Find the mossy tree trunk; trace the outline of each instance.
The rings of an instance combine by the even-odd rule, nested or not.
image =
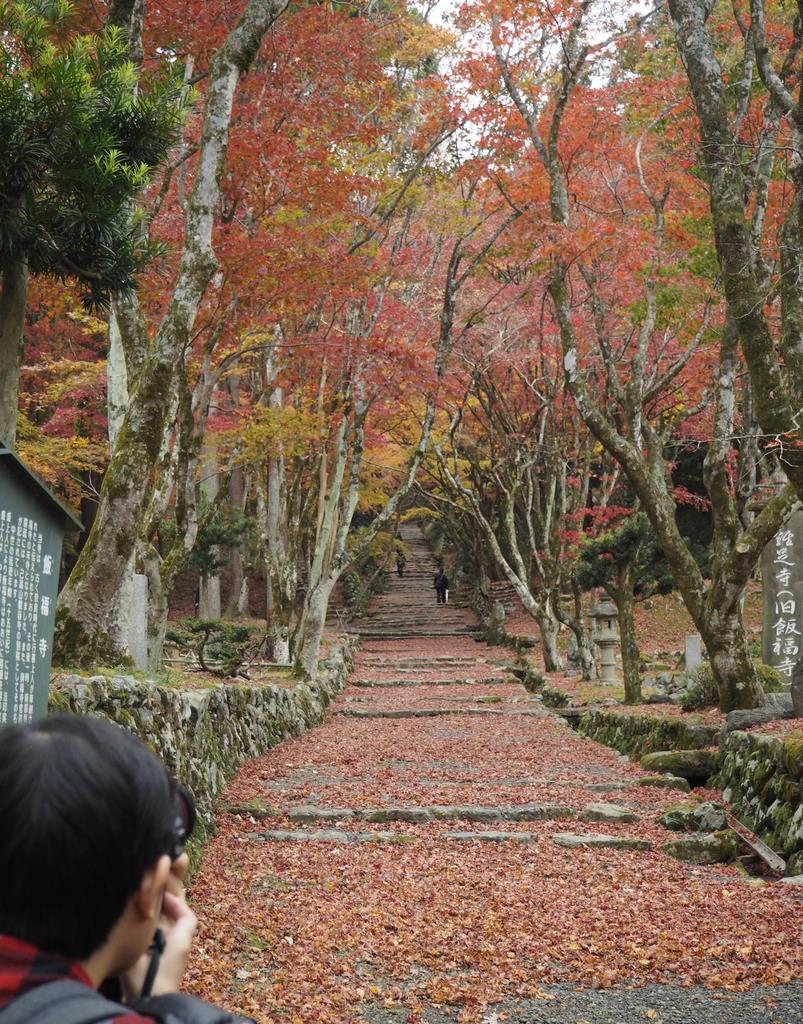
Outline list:
[[[702,158],[706,173],[716,250],[730,317],[738,336],[750,376],[756,417],[765,435],[777,438],[782,447],[784,470],[803,501],[803,452],[800,410],[803,406],[803,338],[800,295],[801,265],[801,193],[803,189],[803,104],[800,94],[796,100],[774,68],[770,50],[764,35],[764,0],[752,0],[750,43],[755,49],[757,70],[769,94],[768,108],[777,119],[785,117],[792,141],[783,150],[784,162],[791,153],[790,170],[794,193],[781,234],[781,330],[776,342],[765,308],[766,290],[759,269],[763,265],[747,209],[753,198],[745,180],[742,144],[735,138],[730,122],[730,90],[707,29],[710,7],[704,0],[670,0],[669,7],[674,24],[676,44],[686,71],[698,119]],[[774,146],[762,169],[762,179],[769,179],[775,167]],[[798,64],[799,36],[791,38],[788,58]]]
[[[23,261],[12,261],[0,266],[0,440],[13,450],[15,444],[19,383],[24,344],[23,336],[27,295],[28,269]]]
[[[641,704],[642,698],[640,663],[640,655],[636,633],[634,584],[633,575],[635,556],[635,551],[632,558],[623,560],[618,563],[617,584],[616,588],[609,588],[611,596],[617,608],[617,617],[620,639],[623,679],[626,704]]]

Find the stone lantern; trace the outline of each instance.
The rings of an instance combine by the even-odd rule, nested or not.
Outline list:
[[[600,662],[601,682],[606,685],[615,685],[617,681],[615,654],[615,649],[619,643],[619,638],[616,626],[617,610],[613,602],[606,596],[597,601],[590,611],[590,615],[595,624],[594,641],[600,650]]]

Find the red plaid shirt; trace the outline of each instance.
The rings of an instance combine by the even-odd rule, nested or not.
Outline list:
[[[0,934],[0,1010],[18,996],[39,985],[67,979],[78,981],[93,989],[92,982],[81,966],[54,955],[45,953],[28,943]],[[130,1013],[110,1018],[109,1024],[154,1024],[153,1019]]]

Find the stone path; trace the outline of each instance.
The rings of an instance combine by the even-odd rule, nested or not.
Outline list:
[[[383,640],[426,637],[467,635],[475,631],[477,624],[476,617],[455,604],[456,593],[452,590],[449,595],[449,604],[437,605],[433,581],[437,568],[437,560],[426,543],[419,527],[412,523],[401,527],[399,537],[407,551],[407,560],[402,579],[392,572],[388,591],[372,604],[364,618],[348,626],[347,630],[366,638]],[[389,669],[392,673],[394,665],[379,652],[376,658],[368,659],[366,664],[376,668],[380,679]],[[464,658],[464,667],[474,673],[480,668]],[[450,660],[448,654],[442,665],[447,668]]]
[[[410,535],[415,576],[392,582],[368,618],[353,675],[325,725],[268,753],[241,773],[226,793],[226,812],[192,889],[204,927],[193,969],[195,990],[266,1022],[403,1024],[446,1021],[575,1024],[803,1024],[802,902],[789,886],[749,879],[732,866],[692,867],[669,858],[659,848],[674,836],[657,819],[684,794],[644,783],[642,768],[579,736],[506,673],[510,652],[481,645],[471,638],[472,615],[451,605],[442,619],[430,590],[419,601],[410,583],[429,572],[419,539]]]

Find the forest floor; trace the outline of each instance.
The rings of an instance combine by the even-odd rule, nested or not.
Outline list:
[[[202,923],[190,974],[193,992],[266,1022],[392,1024],[500,1021],[562,1024],[803,1024],[803,889],[748,876],[735,866],[690,866],[661,853],[660,845],[673,837],[656,819],[680,794],[635,783],[645,772],[626,758],[575,733],[505,672],[511,652],[477,643],[467,635],[363,639],[347,689],[333,705],[324,725],[252,762],[235,777],[223,799],[232,813],[222,813],[190,893]],[[624,808],[633,819],[622,823],[582,820],[589,806],[601,800]],[[430,593],[421,594],[421,631],[436,629],[438,609]],[[603,838],[616,846],[566,846],[565,833]],[[381,631],[383,594],[370,616],[371,632]]]

